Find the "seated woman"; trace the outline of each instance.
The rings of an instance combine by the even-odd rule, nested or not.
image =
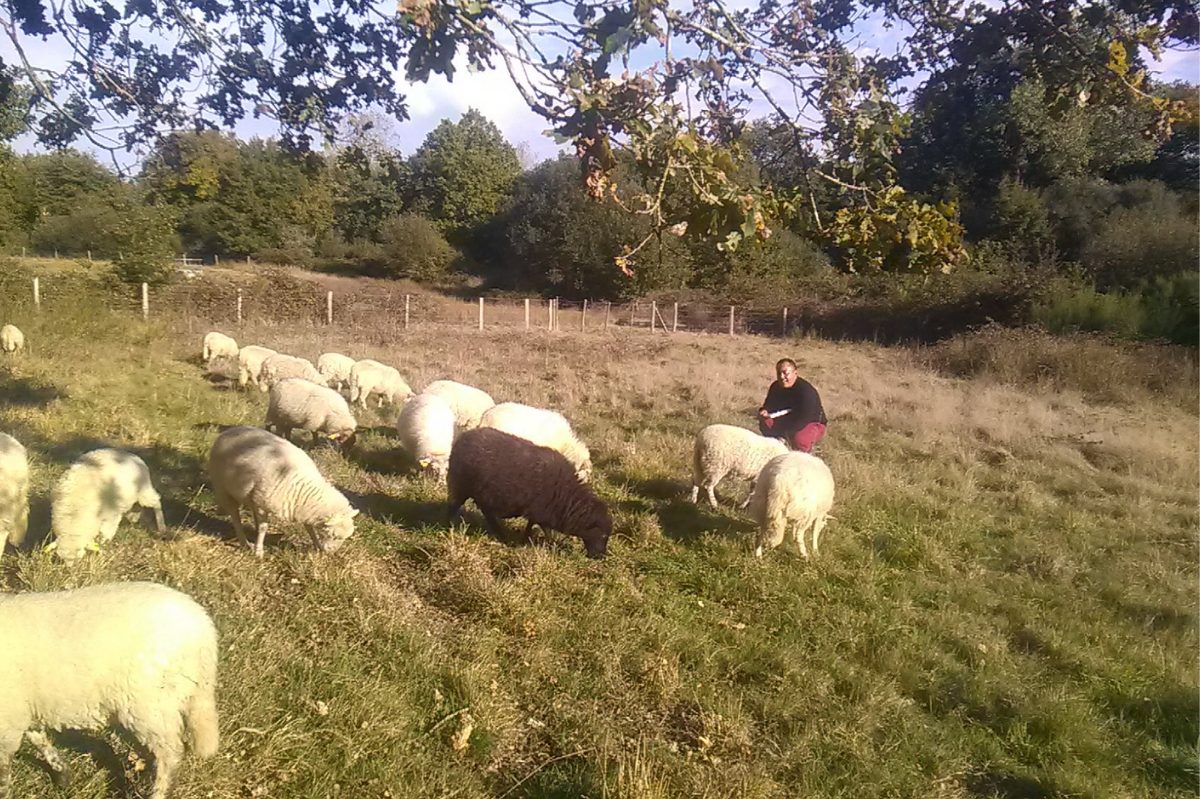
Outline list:
[[[776,363],[777,380],[771,384],[759,413],[759,429],[764,436],[782,438],[795,450],[811,453],[813,447],[825,434],[827,421],[818,392],[811,384],[798,376],[795,361],[785,358]]]

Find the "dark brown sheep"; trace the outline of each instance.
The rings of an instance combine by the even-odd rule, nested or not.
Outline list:
[[[574,467],[560,453],[492,428],[478,428],[463,433],[453,445],[448,467],[449,515],[451,520],[457,517],[467,499],[473,499],[483,515],[492,534],[500,538],[503,529],[501,519],[523,517],[527,519],[526,535],[535,525],[580,537],[590,558],[603,558],[613,524],[608,509],[588,486],[579,482]]]

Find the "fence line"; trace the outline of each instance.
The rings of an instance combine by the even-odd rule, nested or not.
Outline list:
[[[787,308],[764,310],[744,306],[672,302],[669,321],[657,300],[633,300],[627,303],[588,300],[570,301],[559,298],[503,298],[479,296],[462,300],[431,294],[403,293],[372,287],[342,293],[298,280],[282,287],[272,284],[245,286],[198,281],[155,287],[140,283],[134,296],[125,299],[120,292],[105,296],[108,307],[138,312],[147,320],[153,308],[165,308],[188,317],[241,326],[253,322],[303,322],[350,327],[376,325],[389,319],[402,320],[402,330],[432,325],[474,328],[480,331],[500,329],[536,331],[535,308],[544,308],[544,331],[610,332],[616,330],[643,329],[655,334],[702,333],[730,335],[745,334],[786,334],[799,329],[803,316]],[[32,277],[32,297],[35,310],[41,310],[47,298],[58,298],[60,280]]]

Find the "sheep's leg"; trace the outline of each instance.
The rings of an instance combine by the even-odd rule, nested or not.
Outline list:
[[[219,508],[230,516],[232,526],[235,533],[241,544],[247,547],[251,546],[245,533],[241,518],[241,512],[239,503],[231,497],[220,492],[217,492],[216,500]]]
[[[699,486],[697,483],[693,483],[690,496],[690,501],[692,504],[696,504],[698,500]]]
[[[503,524],[494,514],[487,510],[481,509],[489,533],[495,538],[503,540],[505,531]]]
[[[71,774],[69,764],[62,755],[52,743],[44,732],[30,730],[25,733],[26,738],[39,752],[42,758],[51,770],[53,783],[62,789],[71,783]]]
[[[710,506],[715,509],[718,508],[718,503],[715,494],[715,483],[706,486],[706,492]]]
[[[15,730],[11,728],[0,731],[0,799],[9,799],[11,792],[11,760],[20,746],[23,730],[18,727]],[[20,724],[20,720],[15,723]]]
[[[99,521],[99,541],[107,543],[115,537],[122,519],[122,514],[112,514],[114,515],[102,517]],[[135,521],[141,512],[132,510],[128,514],[134,514]]]
[[[810,556],[808,548],[806,544],[806,534],[810,523],[809,519],[805,518],[795,523],[793,529],[793,535],[799,547],[802,556],[807,560]]]
[[[254,549],[256,557],[260,559],[264,557],[264,546],[265,538],[268,532],[268,524],[266,520],[261,518],[257,508],[252,506],[251,510],[256,531],[257,538]]]
[[[827,521],[828,516],[822,515],[815,521],[812,534],[813,542],[812,550],[815,557],[818,554],[819,538]]]
[[[749,493],[744,501],[738,506],[739,510],[745,510],[748,506],[753,496],[757,481],[756,479],[753,479],[750,484]]]
[[[166,799],[173,776],[181,761],[184,747],[182,715],[178,712],[155,711],[144,707],[140,713],[123,714],[122,723],[149,752],[154,759],[155,773],[151,799]]]

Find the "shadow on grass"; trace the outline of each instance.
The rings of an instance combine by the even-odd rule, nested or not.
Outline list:
[[[1024,776],[990,770],[967,777],[967,789],[975,796],[991,799],[1047,799],[1058,794],[1054,788],[1043,785],[1040,781]]]
[[[396,525],[406,529],[413,529],[425,526],[448,527],[445,501],[425,501],[408,499],[378,492],[362,493],[342,488],[341,490],[353,506],[372,519],[379,522]]]
[[[734,505],[722,503],[720,509],[714,510],[707,505],[693,504],[690,500],[690,484],[686,485],[679,481],[658,477],[638,478],[621,471],[609,472],[609,481],[617,485],[623,485],[639,498],[615,502],[616,509],[627,512],[653,512],[665,537],[677,542],[696,541],[705,534],[742,539],[755,527],[748,517],[729,515],[739,513]]]
[[[68,396],[55,385],[25,378],[13,377],[10,373],[0,374],[0,405],[29,408],[46,406],[56,400]]]
[[[49,733],[55,747],[65,752],[88,756],[105,775],[107,795],[116,796],[133,796],[134,786],[128,778],[124,763],[109,743],[99,736],[76,730],[66,730]],[[64,795],[71,795],[71,783],[83,781],[84,775],[75,772],[66,777],[52,770],[41,758],[22,750],[21,757],[45,773]]]

